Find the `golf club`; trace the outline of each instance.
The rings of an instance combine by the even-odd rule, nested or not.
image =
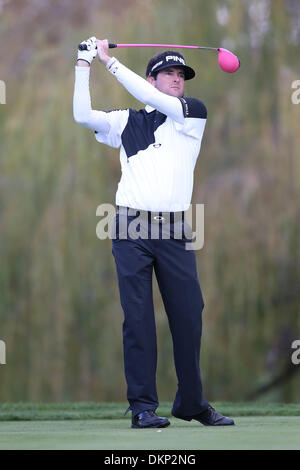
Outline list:
[[[134,47],[162,47],[170,49],[177,48],[183,48],[205,50],[213,50],[218,52],[218,61],[220,68],[224,71],[228,73],[232,73],[238,70],[240,66],[240,62],[237,56],[228,50],[223,48],[217,48],[200,46],[180,45],[156,44],[117,44],[109,43],[109,48]],[[79,50],[86,50],[88,45],[81,43],[78,47]]]

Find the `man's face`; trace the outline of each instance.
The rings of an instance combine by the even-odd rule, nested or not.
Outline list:
[[[185,77],[183,69],[180,67],[169,67],[160,71],[157,75],[156,79],[151,76],[146,79],[156,88],[160,91],[166,94],[177,97],[182,97],[184,93],[184,87]]]

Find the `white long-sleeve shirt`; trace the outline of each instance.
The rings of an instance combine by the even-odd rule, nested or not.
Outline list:
[[[201,101],[191,98],[178,98],[162,93],[141,77],[130,70],[113,57],[106,66],[117,79],[135,98],[147,105],[139,111],[131,109],[104,111],[92,110],[89,86],[90,67],[75,67],[75,82],[73,104],[73,112],[75,121],[94,131],[97,141],[119,149],[122,174],[116,194],[116,204],[142,210],[162,212],[186,211],[190,205],[193,187],[193,172],[201,146],[207,115],[205,106]]]

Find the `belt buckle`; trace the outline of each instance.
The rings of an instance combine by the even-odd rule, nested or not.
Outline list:
[[[165,219],[165,217],[158,215],[157,216],[153,216],[153,219],[157,222],[159,223],[160,222],[164,223]]]

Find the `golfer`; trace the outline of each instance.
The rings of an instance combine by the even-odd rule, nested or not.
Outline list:
[[[109,54],[108,41],[92,37],[85,41],[88,50],[78,51],[73,104],[74,119],[78,123],[94,131],[97,141],[115,148],[120,148],[120,157],[122,172],[116,195],[117,214],[115,220],[115,236],[112,240],[112,252],[115,259],[122,307],[124,311],[123,336],[125,373],[127,384],[127,396],[132,414],[132,428],[167,427],[170,423],[168,419],[157,415],[158,399],[156,387],[157,344],[152,291],[152,277],[154,269],[168,319],[172,336],[175,367],[178,380],[178,388],[172,408],[172,416],[188,421],[196,420],[205,425],[233,425],[233,420],[216,412],[203,395],[199,364],[202,327],[202,312],[204,305],[198,278],[194,251],[186,248],[186,243],[192,239],[186,235],[184,215],[190,205],[193,187],[193,172],[200,149],[207,116],[205,105],[197,99],[184,97],[185,81],[194,78],[195,71],[186,64],[183,56],[177,52],[166,51],[151,58],[146,69],[146,80],[136,74]],[[112,88],[118,80],[132,96],[147,106],[140,110],[129,109],[106,111],[92,110],[89,87],[90,65],[97,54],[100,61],[112,75]],[[140,217],[142,237],[131,236],[127,229],[135,217]],[[162,238],[163,226],[167,220],[170,230],[170,238]],[[178,226],[182,228],[182,238],[173,236]],[[158,236],[150,238],[154,228],[158,228]],[[124,219],[127,224],[124,231]]]

